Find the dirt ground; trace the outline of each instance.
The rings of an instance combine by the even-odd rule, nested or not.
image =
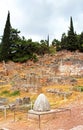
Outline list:
[[[1,129],[5,130],[83,130],[83,103],[82,101],[80,102],[76,102],[66,107],[69,107],[71,110],[71,115],[69,111],[67,111],[55,114],[52,114],[41,117],[41,122],[40,124],[41,128],[39,129],[39,126],[37,118],[36,119],[32,118],[34,119],[30,118],[28,119],[29,118],[22,119],[25,117],[21,117],[18,121],[17,118],[15,122],[13,120],[13,116],[5,121],[3,120],[4,121],[0,121],[0,130],[3,130]]]

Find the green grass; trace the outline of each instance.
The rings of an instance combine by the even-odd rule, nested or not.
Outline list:
[[[20,91],[16,90],[12,92],[11,92],[7,90],[3,90],[0,94],[1,96],[5,96],[9,97],[14,96],[19,96],[20,95]]]
[[[75,86],[73,89],[73,90],[81,92],[83,92],[83,86]]]
[[[4,95],[8,96],[10,93],[8,90],[3,90],[0,94],[1,95],[3,96]]]
[[[19,96],[20,95],[20,91],[16,90],[14,91],[11,93],[10,92],[10,96]]]

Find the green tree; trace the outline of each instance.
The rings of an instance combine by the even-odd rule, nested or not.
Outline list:
[[[3,35],[1,45],[1,60],[7,61],[10,57],[10,48],[11,44],[10,39],[10,32],[11,28],[10,19],[10,12],[8,11],[7,19],[6,22]]]
[[[59,40],[55,39],[52,41],[52,47],[53,45],[56,49],[56,51],[60,51],[61,49],[61,42]]]
[[[78,45],[79,51],[83,52],[83,32],[82,32],[79,37],[79,41]]]
[[[40,43],[40,54],[43,55],[47,53],[49,53],[48,40],[41,40]]]
[[[67,49],[67,37],[65,33],[63,33],[61,39],[61,50],[63,50]]]
[[[16,30],[18,29],[11,28],[10,35],[10,41],[11,45],[10,48],[10,52],[11,56],[10,54],[11,57],[11,61],[12,59],[15,54],[17,50],[17,48],[21,49],[19,47],[19,43],[22,41],[19,35],[20,31]]]
[[[49,36],[48,34],[47,41],[47,45],[49,48]]]
[[[68,32],[67,43],[67,50],[72,51],[78,50],[77,49],[77,42],[76,33],[74,33],[74,30],[72,17],[70,17],[70,27]]]

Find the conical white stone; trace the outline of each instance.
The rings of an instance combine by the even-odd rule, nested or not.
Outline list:
[[[51,110],[50,109],[50,105],[45,95],[44,94],[40,94],[37,98],[34,104],[33,109],[34,111],[43,112]]]

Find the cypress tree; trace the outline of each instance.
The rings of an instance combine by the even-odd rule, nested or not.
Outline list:
[[[83,52],[83,33],[82,31],[79,37],[79,41],[78,46],[79,51]]]
[[[49,36],[48,34],[47,41],[47,45],[49,48]]]
[[[67,44],[67,50],[74,51],[77,49],[77,41],[76,34],[74,32],[73,21],[71,16],[70,18],[70,27],[68,33],[67,42],[68,46]]]
[[[10,34],[11,30],[10,17],[10,12],[8,11],[7,19],[6,22],[3,35],[2,39],[1,48],[1,60],[7,61],[9,59],[10,55]]]

